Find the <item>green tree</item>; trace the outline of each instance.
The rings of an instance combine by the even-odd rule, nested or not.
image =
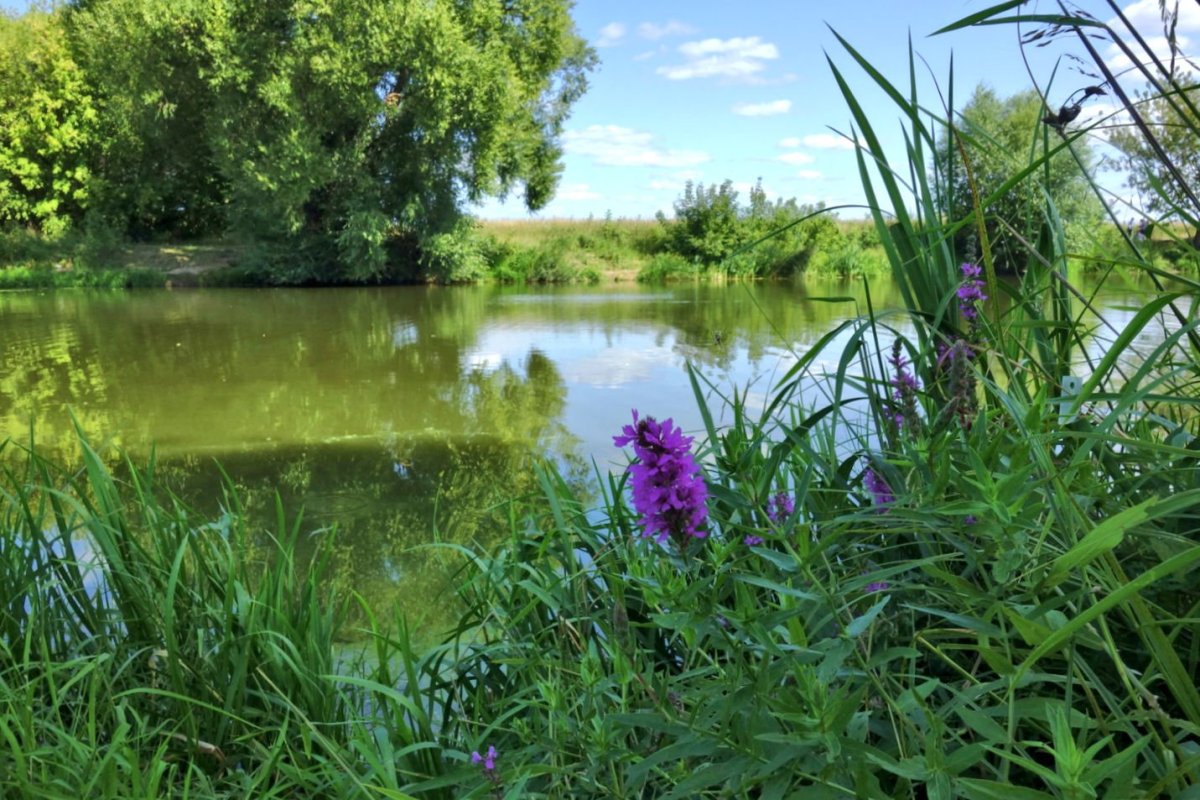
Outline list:
[[[92,0],[75,8],[72,29],[104,101],[108,129],[114,136],[111,207],[128,203],[173,233],[172,214],[186,216],[186,227],[231,226],[256,236],[315,242],[319,265],[337,264],[337,277],[377,278],[396,262],[417,263],[412,253],[425,238],[453,230],[466,202],[520,190],[532,210],[551,199],[561,167],[559,137],[570,106],[582,93],[595,56],[575,31],[568,0],[518,0],[465,2],[408,0]]]
[[[1141,92],[1135,107],[1149,128],[1149,138],[1133,125],[1116,127],[1110,132],[1109,141],[1121,154],[1114,160],[1116,166],[1125,171],[1128,186],[1139,194],[1144,208],[1154,215],[1171,218],[1182,215],[1192,220],[1195,228],[1194,240],[1200,247],[1200,208],[1196,200],[1200,190],[1200,87],[1186,78],[1177,77],[1170,82],[1167,93]]]
[[[59,14],[32,11],[15,18],[0,13],[0,223],[26,225],[52,236],[62,233],[81,212],[87,201],[90,174],[88,151],[95,141],[96,111],[82,72],[70,54]]]
[[[1027,243],[1036,243],[1041,235],[1049,197],[1071,236],[1079,235],[1098,218],[1101,209],[1084,171],[1095,163],[1094,153],[1082,138],[1070,144],[1079,161],[1065,148],[1046,159],[1046,154],[1061,144],[1061,136],[1041,123],[1046,111],[1039,96],[1030,89],[1002,100],[991,88],[979,85],[956,119],[958,142],[951,144],[946,130],[940,137],[935,168],[943,175],[952,175],[948,193],[939,197],[941,213],[950,221],[963,219],[974,210],[974,195],[981,203],[993,256],[999,268],[1016,271],[1026,264]],[[975,224],[961,229],[959,245],[963,258],[979,255]],[[1036,162],[1045,162],[1024,179],[994,200],[984,202],[1006,182]],[[964,150],[969,170],[963,167]]]

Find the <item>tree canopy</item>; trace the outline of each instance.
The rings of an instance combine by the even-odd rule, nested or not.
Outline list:
[[[1121,153],[1116,165],[1125,171],[1128,186],[1137,192],[1145,209],[1152,214],[1169,218],[1183,215],[1195,220],[1200,219],[1200,208],[1195,200],[1200,191],[1200,87],[1193,79],[1176,75],[1166,92],[1148,91],[1141,93],[1136,109],[1146,123],[1149,137],[1133,125],[1118,126],[1110,132],[1109,142]],[[1196,240],[1200,242],[1200,224],[1196,224],[1197,232]]]
[[[942,198],[940,211],[950,220],[962,220],[974,210],[974,197],[979,197],[994,258],[1001,266],[1013,270],[1024,267],[1025,242],[1037,242],[1050,200],[1069,231],[1081,229],[1096,220],[1101,210],[1085,172],[1096,161],[1092,149],[1083,138],[1075,140],[1068,148],[1053,152],[1062,142],[1060,135],[1042,124],[1045,108],[1036,91],[1025,91],[1004,99],[982,84],[976,88],[955,122],[959,141],[951,144],[947,131],[942,131],[935,168],[953,178],[947,182],[951,190]],[[979,244],[973,241],[977,227],[970,225],[961,231],[965,257],[977,257]],[[997,194],[1007,181],[1027,170],[1032,163],[1039,166],[1005,192]]]
[[[13,47],[0,56],[0,113],[30,121],[48,113],[27,96],[25,81],[49,86],[72,99],[55,106],[57,117],[41,124],[82,130],[70,151],[82,159],[71,184],[20,177],[33,168],[7,155],[12,137],[0,138],[0,176],[8,191],[0,197],[0,219],[44,227],[33,188],[61,184],[54,218],[78,223],[85,216],[132,237],[248,232],[258,239],[301,240],[315,248],[317,262],[340,278],[371,279],[416,256],[423,240],[454,230],[466,203],[520,191],[530,209],[540,208],[553,196],[560,172],[561,130],[573,102],[583,93],[595,55],[576,32],[567,0],[80,0],[53,15],[33,14],[4,21],[0,36],[36,40],[24,50],[62,54],[42,67],[58,81],[24,75],[7,63],[22,58]],[[67,168],[53,153],[42,160]]]
[[[82,70],[71,56],[66,38],[57,17],[34,10],[18,20],[0,13],[0,220],[35,227],[53,235],[62,232],[85,208],[92,176],[87,153],[95,138],[97,114],[94,98],[88,90]]]

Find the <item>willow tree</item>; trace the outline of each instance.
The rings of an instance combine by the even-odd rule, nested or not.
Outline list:
[[[107,124],[136,146],[123,190],[148,181],[162,195],[154,173],[170,175],[174,182],[159,202],[164,214],[188,214],[261,237],[299,237],[329,245],[328,256],[342,275],[365,280],[387,270],[389,246],[399,241],[414,244],[453,227],[466,203],[519,190],[531,210],[551,199],[560,173],[560,133],[570,107],[585,89],[594,54],[576,33],[568,0],[94,0],[74,6],[71,27],[80,53],[109,114]]]

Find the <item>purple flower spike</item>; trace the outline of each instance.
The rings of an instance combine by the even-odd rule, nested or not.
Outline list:
[[[873,593],[889,589],[891,584],[886,581],[870,582],[865,588],[864,591],[868,593]]]
[[[908,369],[910,364],[903,352],[901,342],[898,338],[893,344],[891,356],[889,360],[894,370],[894,376],[891,381],[893,392],[892,398],[895,404],[895,409],[892,414],[892,420],[898,430],[903,430],[907,427],[911,432],[919,432],[921,422],[917,408],[917,395],[920,385],[917,379]]]
[[[471,757],[472,763],[477,765],[482,764],[485,773],[495,772],[496,766],[495,764],[498,754],[494,746],[488,746],[485,756],[476,751],[472,752]]]
[[[755,535],[748,535],[744,537],[743,541],[746,546],[755,546],[763,544],[764,540],[763,538]]]
[[[863,474],[863,484],[872,497],[872,502],[877,506],[885,507],[894,502],[895,498],[891,488],[883,478],[871,467],[867,467]],[[886,511],[886,508],[881,508],[880,511]]]
[[[631,478],[633,502],[646,536],[653,536],[661,543],[672,537],[682,540],[686,537],[704,538],[708,533],[702,528],[707,520],[707,490],[699,467],[689,449],[693,439],[682,434],[682,430],[674,426],[672,418],[660,423],[650,416],[640,420],[638,412],[633,410],[633,424],[624,426],[622,435],[614,437],[614,444],[620,448],[632,443],[637,461],[628,467]]]
[[[767,515],[770,521],[777,524],[782,523],[794,513],[795,507],[794,499],[786,493],[781,492],[768,499],[767,506]]]
[[[960,266],[965,280],[956,292],[959,303],[960,314],[973,328],[979,316],[977,304],[987,300],[987,296],[983,291],[986,284],[981,278],[982,270],[978,265],[965,263]]]

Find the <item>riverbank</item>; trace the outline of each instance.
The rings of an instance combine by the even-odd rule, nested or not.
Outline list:
[[[767,240],[715,261],[683,257],[672,244],[670,227],[656,220],[611,219],[481,220],[472,228],[473,254],[481,260],[472,280],[450,282],[514,284],[717,282],[732,279],[813,275],[824,277],[863,277],[887,273],[886,256],[871,222],[827,219],[816,237],[783,245]],[[287,268],[288,249],[279,245],[224,240],[154,243],[95,241],[79,236],[51,242],[21,230],[0,235],[0,289],[246,287],[330,285],[313,281],[311,270]],[[1183,226],[1160,226],[1150,240],[1137,238],[1147,262],[1163,271],[1194,274],[1200,270],[1200,262]],[[1098,269],[1127,258],[1124,243],[1115,225],[1096,230],[1093,244],[1073,260],[1084,269]],[[370,283],[399,284],[446,283],[411,273],[408,277]]]
[[[842,222],[826,216],[801,229],[802,236],[760,242],[760,229],[746,231],[714,256],[682,255],[687,245],[673,240],[672,223],[637,219],[572,219],[477,221],[459,241],[465,248],[454,257],[476,265],[465,271],[471,279],[444,281],[413,266],[393,270],[394,278],[370,283],[598,283],[692,281],[718,281],[734,278],[787,277],[807,272],[830,276],[852,276],[884,273],[885,257],[869,221]],[[316,285],[317,270],[287,266],[291,257],[299,262],[308,257],[301,249],[292,255],[285,245],[223,240],[155,243],[121,242],[75,235],[52,241],[26,231],[10,231],[0,236],[0,289],[35,289],[81,287],[128,288],[155,287]],[[454,275],[453,267],[439,274]]]

